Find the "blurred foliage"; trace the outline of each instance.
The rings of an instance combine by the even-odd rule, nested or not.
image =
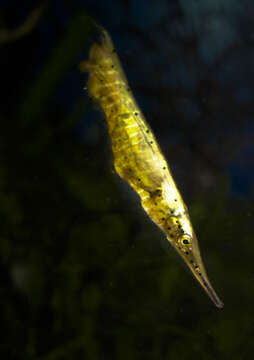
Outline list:
[[[164,241],[163,235],[146,217],[136,199],[129,199],[129,193],[112,172],[109,146],[105,139],[107,131],[100,126],[99,140],[91,144],[83,142],[80,127],[83,117],[87,123],[90,117],[91,102],[81,88],[70,112],[54,97],[69,71],[78,67],[79,54],[90,42],[93,30],[92,22],[86,14],[78,12],[68,21],[51,52],[44,60],[35,76],[28,76],[29,80],[20,86],[18,93],[12,96],[7,107],[3,104],[1,114],[0,218],[1,314],[2,333],[0,350],[3,358],[52,360],[69,359],[119,359],[123,360],[150,359],[236,359],[249,359],[253,356],[254,316],[253,306],[254,290],[253,255],[254,251],[253,224],[254,203],[253,196],[243,199],[229,196],[229,180],[224,172],[217,177],[212,192],[189,190],[191,216],[200,241],[201,250],[214,286],[225,302],[225,309],[218,311],[187,272],[171,247],[167,252],[159,243]],[[40,36],[30,33],[18,41],[32,52]],[[172,87],[162,99],[171,94],[176,116],[172,121],[172,129],[176,127],[178,115],[178,90]],[[21,45],[16,41],[1,50],[18,56]],[[218,96],[209,97],[208,107],[218,103]],[[229,140],[227,150],[233,149],[235,142]],[[203,143],[202,125],[199,132],[201,147]],[[191,143],[194,152],[203,148]],[[9,66],[15,74],[7,76],[17,76],[16,68]],[[208,154],[201,152],[200,159]],[[39,30],[32,27],[31,32]]]
[[[42,15],[45,8],[45,3],[36,8],[30,13],[25,22],[24,22],[19,26],[13,30],[10,30],[5,27],[1,23],[0,32],[0,44],[9,43],[17,40],[30,33],[33,29],[38,23]]]

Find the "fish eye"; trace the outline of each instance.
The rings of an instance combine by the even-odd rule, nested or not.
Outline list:
[[[182,235],[179,239],[179,241],[180,245],[185,246],[191,245],[191,237],[189,235],[186,234]]]

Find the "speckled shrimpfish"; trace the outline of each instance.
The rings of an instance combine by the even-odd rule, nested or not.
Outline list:
[[[197,239],[191,223],[187,208],[177,188],[168,165],[153,134],[133,96],[110,37],[105,30],[101,29],[101,40],[93,44],[90,50],[89,60],[82,62],[80,66],[81,70],[89,73],[87,88],[90,94],[99,104],[105,114],[111,141],[115,171],[138,193],[143,208],[150,217],[166,235],[168,240],[181,256],[195,277],[218,308],[222,308],[223,304],[215,292],[207,276],[201,257]]]

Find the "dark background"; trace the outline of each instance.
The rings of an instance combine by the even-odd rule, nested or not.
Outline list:
[[[253,122],[254,98],[254,6],[251,0],[193,0],[51,1],[45,2],[9,0],[0,2],[0,52],[1,96],[0,119],[0,295],[1,357],[8,359],[34,359],[47,360],[70,359],[104,360],[169,359],[252,359],[254,349],[254,240],[253,233],[254,127]],[[92,18],[105,27],[111,35],[134,93],[166,156],[178,185],[189,208],[210,279],[226,306],[221,310],[216,309],[173,250],[165,251],[165,237],[143,212],[135,195],[113,171],[111,151],[105,120],[84,90],[87,75],[79,73],[78,64],[87,57],[90,46],[97,36]]]

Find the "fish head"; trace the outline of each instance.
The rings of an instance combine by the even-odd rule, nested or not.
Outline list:
[[[198,243],[197,238],[192,227],[188,216],[183,218],[174,216],[176,217],[171,217],[170,224],[172,225],[167,227],[170,228],[171,232],[167,234],[167,238],[173,246],[189,268],[194,276],[206,292],[215,305],[219,308],[223,308],[224,304],[219,298],[212,286],[209,280],[201,257]]]

